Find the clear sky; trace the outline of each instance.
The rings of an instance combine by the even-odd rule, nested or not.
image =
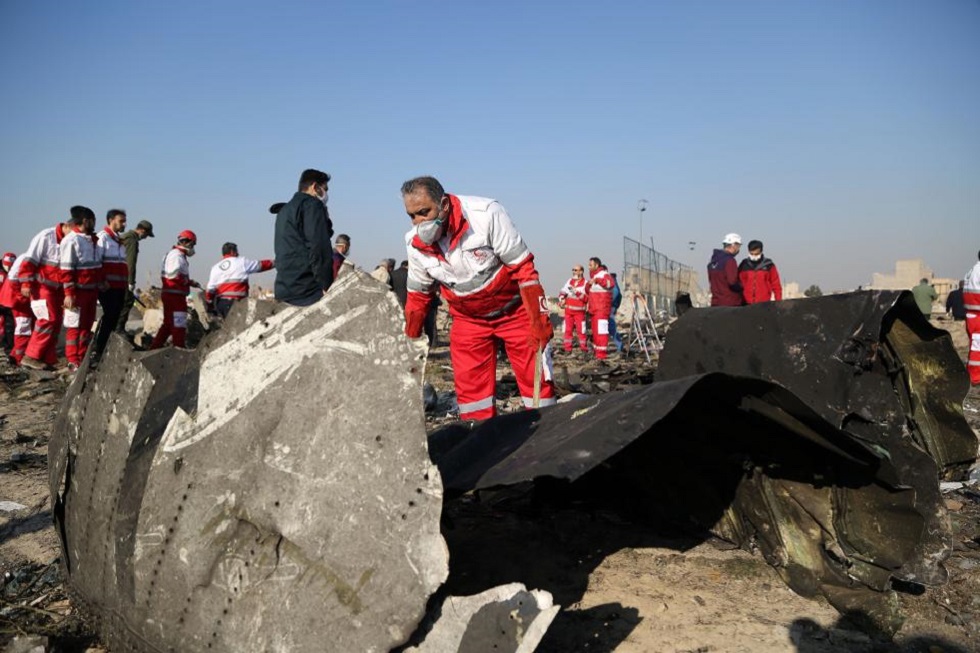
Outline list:
[[[125,207],[131,220],[152,219],[158,236],[142,245],[139,284],[158,275],[160,259],[182,228],[197,231],[199,255],[191,261],[192,276],[203,282],[226,240],[236,241],[245,257],[272,257],[273,219],[266,207],[290,199],[302,168],[315,167],[331,172],[330,209],[336,232],[351,234],[353,260],[370,271],[381,257],[405,258],[403,236],[409,225],[397,191],[402,181],[417,174],[435,174],[451,192],[495,197],[508,209],[533,251],[550,294],[557,292],[573,264],[600,255],[614,271],[623,267],[622,236],[639,237],[638,199],[647,199],[642,240],[701,270],[726,232],[763,240],[785,279],[832,289],[868,284],[873,272],[891,272],[897,258],[923,257],[939,276],[960,277],[977,259],[980,237],[980,3],[975,0],[597,2],[290,2],[218,1],[46,3],[0,0],[0,249],[22,252],[33,234],[63,218],[73,203],[92,207],[101,220],[109,207]]]

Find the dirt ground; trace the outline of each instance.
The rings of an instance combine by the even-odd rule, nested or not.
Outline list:
[[[945,493],[954,529],[954,552],[947,564],[951,580],[945,587],[909,590],[899,595],[907,621],[891,643],[861,630],[822,600],[808,600],[791,591],[762,557],[728,547],[725,543],[678,533],[648,531],[620,516],[573,504],[543,506],[527,493],[471,495],[447,504],[443,530],[452,547],[481,564],[455,569],[449,591],[461,595],[513,580],[550,591],[563,607],[538,650],[547,652],[590,651],[626,653],[667,652],[736,652],[925,651],[931,653],[980,651],[980,483]],[[95,636],[73,609],[60,575],[58,539],[52,527],[46,464],[48,435],[68,380],[57,375],[29,375],[0,362],[0,502],[12,502],[23,507],[0,503],[0,647],[36,635],[54,651],[102,651]],[[451,390],[452,376],[445,346],[433,350],[426,376],[439,392]],[[964,402],[964,412],[974,429],[980,428],[980,391],[973,389]],[[964,360],[967,344],[962,324],[939,321],[934,324],[949,329]],[[575,377],[586,362],[558,353],[555,363]],[[620,380],[647,380],[645,368]],[[515,401],[501,396],[500,408],[515,409]],[[630,362],[614,361],[622,370],[631,371]],[[502,364],[499,373],[507,384],[509,370]],[[436,415],[433,426],[447,420]],[[468,536],[479,529],[480,538]]]

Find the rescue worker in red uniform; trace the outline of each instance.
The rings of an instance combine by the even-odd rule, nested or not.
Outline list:
[[[23,254],[15,259],[7,272],[5,280],[0,289],[0,305],[11,311],[8,315],[13,329],[13,340],[9,355],[16,365],[20,365],[32,333],[35,319],[31,311],[30,282],[22,273],[23,265],[27,255]],[[26,294],[21,291],[26,288]]]
[[[487,419],[495,415],[496,342],[504,343],[525,407],[533,407],[536,366],[541,365],[540,406],[556,404],[551,368],[549,344],[553,334],[545,297],[531,254],[504,208],[494,199],[446,194],[441,184],[433,177],[419,177],[403,183],[401,190],[405,208],[414,226],[406,235],[408,266],[405,333],[412,338],[420,337],[434,292],[438,286],[453,318],[450,336],[450,351],[461,420]]]
[[[589,259],[590,278],[587,284],[588,294],[588,311],[591,317],[593,348],[597,360],[605,360],[608,356],[607,348],[609,340],[609,322],[612,309],[612,298],[615,281],[599,258],[594,257]]]
[[[177,242],[164,258],[161,270],[162,291],[161,296],[164,313],[163,324],[151,343],[150,349],[159,349],[172,336],[174,347],[186,347],[187,305],[187,297],[192,286],[199,287],[198,283],[190,279],[188,257],[194,256],[197,239],[195,233],[189,230],[178,233]]]
[[[20,365],[33,369],[52,369],[58,362],[56,347],[58,337],[62,328],[64,304],[65,299],[60,264],[60,244],[72,227],[82,225],[85,207],[71,207],[69,220],[42,231],[32,239],[21,267],[21,295],[31,300],[31,311],[37,319]]]
[[[968,371],[972,385],[980,385],[980,261],[973,266],[973,268],[965,275],[963,287],[963,301],[966,312],[965,324],[970,343],[968,358]],[[977,258],[980,259],[980,251]]]
[[[753,304],[767,302],[773,300],[778,301],[782,300],[782,290],[780,278],[776,266],[772,260],[763,255],[763,243],[758,240],[753,240],[748,243],[749,256],[739,264],[739,278],[742,288],[742,293],[745,304]]]
[[[11,308],[0,303],[0,339],[2,339],[3,350],[9,356],[13,348],[14,340],[15,320]],[[15,254],[9,252],[4,254],[0,262],[0,291],[1,291],[12,265],[16,258]]]
[[[86,355],[92,336],[92,328],[94,324],[99,290],[104,284],[101,258],[94,233],[95,215],[90,209],[85,208],[82,225],[74,225],[60,243],[60,262],[64,292],[64,324],[66,328],[65,354],[68,361],[69,371],[75,371]]]
[[[708,265],[708,276],[711,293],[711,306],[743,306],[742,288],[739,280],[738,265],[734,257],[740,252],[741,238],[737,233],[729,233],[723,238],[723,249],[715,249]]]
[[[102,316],[95,336],[94,361],[101,357],[112,331],[116,329],[120,321],[120,316],[126,303],[130,274],[127,260],[128,254],[126,246],[122,238],[127,222],[127,214],[120,209],[110,209],[107,213],[105,227],[97,235],[97,247],[102,263],[104,287],[99,293],[98,299],[102,309]]]
[[[273,260],[254,260],[240,257],[236,243],[227,242],[222,247],[222,260],[212,267],[206,289],[205,299],[208,306],[213,307],[214,311],[222,317],[226,317],[234,302],[248,297],[249,291],[249,275],[270,270],[275,267]]]
[[[586,333],[586,313],[588,301],[587,283],[584,277],[584,268],[576,263],[572,270],[572,276],[562,288],[558,296],[560,306],[565,310],[564,325],[563,350],[568,354],[573,350],[574,334],[578,335],[579,345],[582,352],[588,352]]]

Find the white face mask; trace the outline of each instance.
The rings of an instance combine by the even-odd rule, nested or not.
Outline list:
[[[328,192],[325,191],[321,197],[319,198],[322,203],[324,207],[327,207],[328,201]]]
[[[749,254],[749,259],[754,262],[761,260],[762,256],[761,254],[757,255],[755,255]]]
[[[193,245],[186,245],[188,246],[183,246],[186,256],[190,257],[194,256],[195,252],[195,246]]]
[[[427,221],[418,224],[416,228],[417,234],[420,240],[427,245],[431,245],[441,237],[443,229],[443,221],[440,217],[436,219]]]

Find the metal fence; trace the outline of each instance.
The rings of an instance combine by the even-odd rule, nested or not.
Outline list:
[[[652,314],[656,317],[676,314],[675,301],[679,292],[687,293],[693,295],[700,292],[695,271],[690,267],[670,258],[663,254],[628,237],[624,237],[624,281],[621,285],[624,293],[635,292],[645,297]]]

